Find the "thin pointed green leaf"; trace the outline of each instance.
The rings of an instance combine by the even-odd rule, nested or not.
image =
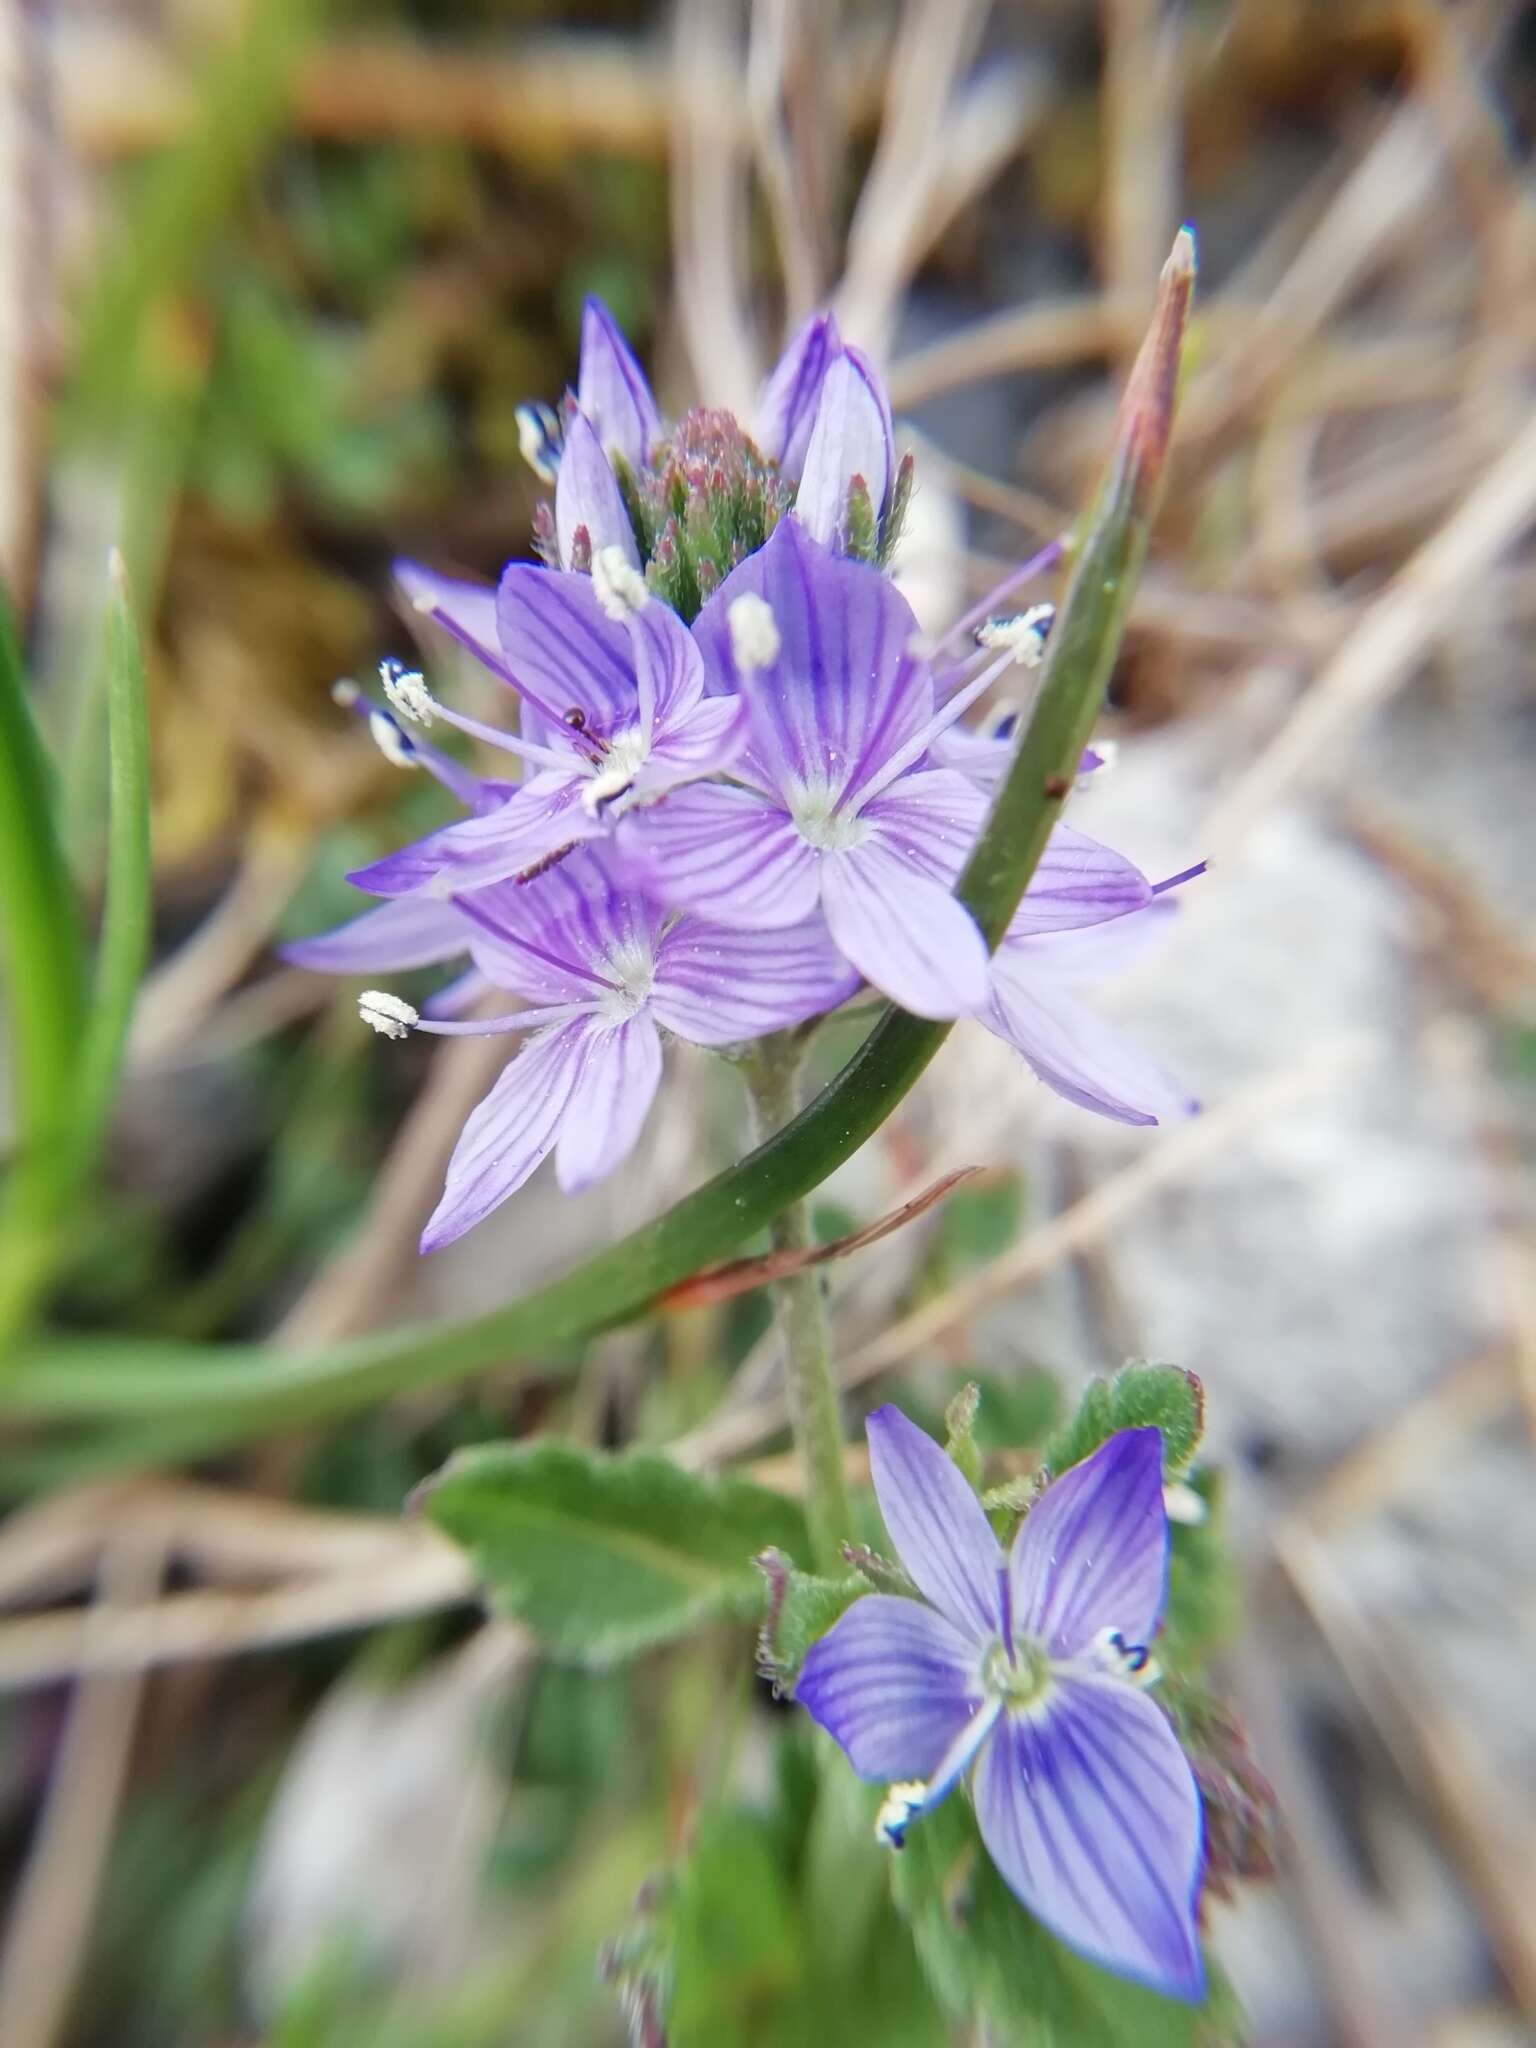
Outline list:
[[[14,1154],[0,1210],[0,1334],[22,1321],[48,1270],[66,1182],[65,1163],[84,1000],[81,937],[77,906],[56,826],[54,776],[28,703],[19,645],[4,594],[0,591],[0,956],[12,1074]]]
[[[892,1011],[808,1107],[769,1141],[652,1222],[553,1282],[488,1315],[442,1328],[393,1330],[314,1354],[285,1355],[256,1347],[180,1348],[149,1342],[61,1345],[28,1357],[0,1393],[0,1410],[90,1421],[140,1417],[153,1427],[77,1446],[91,1468],[222,1447],[271,1429],[342,1414],[408,1388],[453,1380],[519,1355],[548,1357],[564,1345],[645,1313],[667,1289],[731,1252],[824,1180],[883,1124],[940,1048],[951,1027]],[[1056,823],[1102,700],[1144,553],[1166,446],[1173,382],[1193,278],[1193,245],[1181,234],[1164,275],[1157,316],[1130,383],[1106,477],[1090,513],[1052,637],[1036,705],[1009,773],[957,891],[994,944],[1008,923]]]
[[[81,1056],[76,1118],[77,1164],[86,1171],[112,1111],[137,992],[149,951],[152,915],[149,736],[143,661],[121,557],[114,552],[107,626],[106,681],[109,768],[107,866],[92,1004]]]

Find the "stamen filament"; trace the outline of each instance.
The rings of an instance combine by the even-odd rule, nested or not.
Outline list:
[[[457,1021],[421,1018],[413,1028],[417,1031],[442,1036],[466,1036],[510,1034],[563,1022],[589,1013],[590,1006],[582,1002],[548,1006],[488,1019],[473,1019]]]
[[[1005,577],[933,643],[928,651],[933,654],[952,641],[967,634],[984,621],[1007,596],[1027,582],[1053,568],[1063,553],[1067,536],[1062,536],[1048,543],[1032,557]]]
[[[493,656],[480,641],[463,628],[442,608],[434,605],[422,605],[420,609],[438,624],[502,680],[525,702],[531,705],[553,725],[561,724],[563,717],[563,707],[548,705],[516,677],[503,661]]]
[[[848,816],[863,808],[915,763],[938,736],[955,722],[1015,660],[1011,650],[992,663],[955,694],[927,725],[887,759],[859,789],[839,801],[838,810]]]
[[[493,747],[507,752],[533,765],[556,769],[566,773],[578,773],[584,764],[580,756],[525,741],[489,724],[450,708],[439,699],[434,699],[433,714],[435,718]]]
[[[1204,874],[1207,870],[1209,864],[1203,860],[1173,876],[1152,885],[1152,892],[1154,896],[1162,894]]]

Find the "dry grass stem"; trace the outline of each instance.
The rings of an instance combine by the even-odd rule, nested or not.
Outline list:
[[[100,1667],[83,1654],[54,1675],[80,1674],[28,1858],[12,1903],[0,1965],[0,2038],[8,2048],[51,2048],[62,2039],[87,1945],[125,1786],[143,1690],[141,1670]],[[122,1541],[103,1556],[96,1603],[67,1618],[83,1644],[96,1645],[140,1611],[138,1604],[161,1577],[163,1558],[154,1547]]]

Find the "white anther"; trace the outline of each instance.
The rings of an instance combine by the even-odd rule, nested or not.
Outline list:
[[[404,669],[390,661],[380,663],[380,676],[385,695],[391,707],[408,721],[427,727],[432,724],[437,708],[435,701],[421,673]]]
[[[1171,1481],[1163,1486],[1163,1499],[1165,1512],[1170,1522],[1188,1526],[1200,1526],[1207,1519],[1207,1505],[1202,1496],[1190,1485],[1182,1481]]]
[[[357,704],[362,694],[357,684],[349,678],[339,678],[331,686],[330,695],[334,704],[345,710],[350,710]]]
[[[978,644],[987,648],[1010,651],[1018,662],[1029,668],[1040,666],[1046,641],[1055,617],[1055,606],[1042,602],[1017,615],[995,617],[986,621],[975,634]]]
[[[772,666],[781,651],[781,637],[772,609],[762,597],[754,593],[745,593],[731,602],[727,612],[733,661],[739,674],[744,675]]]
[[[396,1041],[405,1039],[419,1022],[419,1011],[401,998],[387,991],[367,990],[358,997],[358,1006],[361,1019],[382,1036]]]
[[[592,560],[591,569],[594,591],[603,610],[611,618],[621,623],[639,611],[649,601],[650,593],[643,577],[618,546],[610,545],[596,550]]]
[[[875,1818],[875,1838],[885,1846],[897,1850],[903,1847],[907,1830],[924,1808],[928,1787],[924,1781],[908,1781],[891,1785]]]
[[[391,716],[382,710],[375,709],[369,712],[368,723],[370,734],[379,750],[392,765],[404,769],[416,769],[420,764],[412,744]]]
[[[520,453],[533,471],[544,483],[553,484],[557,481],[561,446],[561,430],[558,416],[550,406],[541,402],[527,402],[516,407],[514,415],[517,427]]]

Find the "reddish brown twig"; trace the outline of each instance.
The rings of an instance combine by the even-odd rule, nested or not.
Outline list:
[[[785,1277],[794,1272],[840,1259],[875,1243],[909,1223],[953,1192],[958,1186],[984,1173],[981,1167],[967,1166],[946,1174],[904,1204],[873,1223],[830,1242],[804,1251],[784,1250],[736,1260],[700,1272],[669,1289],[657,1299],[657,1308],[668,1311],[718,1303]]]

